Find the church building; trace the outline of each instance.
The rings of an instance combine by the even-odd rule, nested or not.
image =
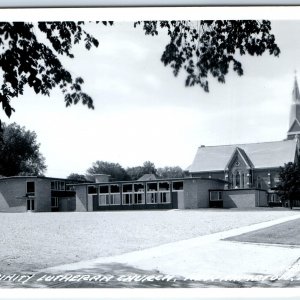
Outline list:
[[[241,144],[214,146],[203,146],[199,147],[193,162],[187,169],[188,174],[192,177],[222,179],[226,181],[224,189],[215,191],[210,191],[210,200],[212,206],[234,207],[261,206],[267,204],[272,205],[280,201],[274,191],[274,189],[279,180],[278,176],[279,170],[286,163],[295,161],[299,154],[300,114],[300,94],[296,77],[292,93],[292,102],[290,114],[289,127],[286,139],[281,141],[257,143]]]
[[[4,177],[0,178],[0,212],[23,212],[27,211],[42,212],[122,210],[155,209],[186,209],[216,207],[233,208],[249,208],[273,206],[281,206],[280,200],[275,192],[275,188],[279,180],[279,169],[287,163],[296,161],[299,155],[300,115],[300,93],[296,77],[293,89],[288,133],[285,140],[270,142],[208,146],[200,146],[191,165],[187,169],[185,178],[158,179],[148,174],[136,181],[110,181],[109,176],[104,174],[95,175],[94,182],[73,182],[69,180],[63,179],[34,176],[24,176]]]

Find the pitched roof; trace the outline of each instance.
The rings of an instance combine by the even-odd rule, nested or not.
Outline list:
[[[289,135],[289,133],[298,132],[300,131],[300,125],[298,120],[296,118],[293,123],[292,124],[292,125],[289,130],[288,133]]]
[[[157,179],[156,175],[152,174],[145,174],[136,181],[144,181],[155,180]]]
[[[236,153],[239,153],[242,158],[245,162],[248,167],[253,168],[253,164],[245,152],[242,148],[236,147],[227,163],[225,167],[225,169],[228,169],[230,164],[231,164],[235,157],[236,157]]]
[[[297,144],[297,139],[292,140],[286,140],[282,141],[258,143],[225,145],[219,146],[205,146],[199,147],[193,162],[188,168],[187,171],[193,173],[225,170],[227,164],[231,158],[237,147],[243,150],[253,165],[254,168],[270,168],[282,166],[286,163],[294,162]]]

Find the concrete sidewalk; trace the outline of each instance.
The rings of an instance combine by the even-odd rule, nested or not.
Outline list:
[[[293,278],[294,284],[298,278],[300,287],[300,265],[298,261],[300,257],[300,248],[295,246],[283,245],[253,244],[228,241],[223,241],[222,239],[265,228],[288,221],[299,219],[300,215],[296,215],[275,220],[252,225],[217,233],[167,244],[156,247],[115,256],[107,257],[49,268],[41,271],[47,273],[73,273],[80,274],[81,270],[89,270],[90,273],[97,274],[101,265],[125,265],[133,269],[145,270],[145,272],[154,271],[164,274],[172,275],[189,279],[202,281],[213,278],[221,281],[232,278],[238,278],[242,281],[250,277],[267,278],[275,280],[283,276],[286,278]]]

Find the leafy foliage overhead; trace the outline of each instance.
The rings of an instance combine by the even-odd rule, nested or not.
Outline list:
[[[73,78],[70,72],[65,69],[60,60],[59,55],[64,55],[70,58],[75,57],[71,52],[73,45],[83,42],[87,51],[94,47],[98,47],[99,41],[83,29],[84,22],[39,22],[36,27],[33,23],[17,22],[9,23],[3,21],[0,25],[0,67],[2,71],[0,79],[0,102],[8,118],[14,110],[11,104],[11,100],[23,94],[24,88],[27,85],[33,89],[37,94],[50,95],[50,91],[57,86],[60,88],[64,95],[64,99],[67,106],[81,102],[90,108],[94,108],[92,100],[90,96],[83,92],[81,87],[84,82],[81,77]],[[41,31],[49,42],[49,46],[37,39],[36,31]],[[101,22],[105,25],[113,23],[111,22]]]
[[[25,22],[0,22],[0,29],[0,97],[0,104],[9,118],[14,110],[10,100],[23,94],[25,85],[31,87],[37,94],[48,95],[54,87],[59,87],[64,96],[64,100],[67,106],[81,102],[90,108],[94,108],[92,98],[82,90],[83,78],[79,77],[73,78],[72,74],[62,65],[60,58],[64,56],[73,59],[72,47],[82,42],[87,50],[99,46],[99,41],[85,30],[84,22],[40,22],[36,24]],[[243,69],[238,57],[245,54],[256,55],[261,55],[266,52],[277,57],[280,51],[271,32],[271,21],[241,20],[227,20],[207,21],[203,20],[198,22],[186,21],[151,21],[135,22],[134,26],[142,25],[146,35],[156,35],[162,30],[166,29],[170,39],[161,57],[162,62],[172,68],[176,77],[182,68],[186,73],[186,86],[200,85],[205,91],[209,90],[208,80],[210,75],[217,78],[219,82],[225,83],[225,77],[231,66],[237,74],[242,75]],[[112,25],[114,22],[100,22],[104,25]],[[47,42],[39,40],[43,35]]]
[[[3,123],[3,137],[0,141],[0,175],[6,176],[25,175],[42,175],[46,170],[45,159],[39,151],[40,145],[37,141],[37,137],[35,132],[27,130],[23,127],[21,127],[15,123],[14,123],[7,126]]]
[[[136,22],[134,26],[142,25],[146,35],[158,35],[160,30],[166,29],[170,40],[166,46],[161,58],[165,66],[169,65],[173,70],[176,77],[182,68],[186,73],[186,86],[200,85],[205,91],[209,91],[208,75],[213,75],[220,83],[225,83],[225,78],[231,66],[234,71],[239,75],[243,75],[243,69],[238,57],[246,54],[255,55],[261,55],[267,51],[270,55],[279,56],[280,50],[275,41],[275,37],[271,32],[271,22],[264,20],[260,21],[254,20],[204,20],[196,22],[186,21],[150,21]]]

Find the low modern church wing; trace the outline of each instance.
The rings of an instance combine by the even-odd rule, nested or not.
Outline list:
[[[199,147],[192,163],[187,169],[185,178],[171,179],[157,179],[153,174],[148,174],[135,181],[110,182],[109,176],[102,174],[95,175],[95,182],[82,183],[69,181],[64,179],[28,176],[0,178],[0,211],[14,212],[31,211],[88,211],[134,209],[179,209],[217,207],[232,208],[250,208],[282,204],[274,191],[279,179],[279,169],[287,163],[296,161],[299,155],[300,115],[300,95],[297,81],[295,77],[292,99],[288,132],[286,140],[271,142],[226,145],[216,146],[203,146]]]

